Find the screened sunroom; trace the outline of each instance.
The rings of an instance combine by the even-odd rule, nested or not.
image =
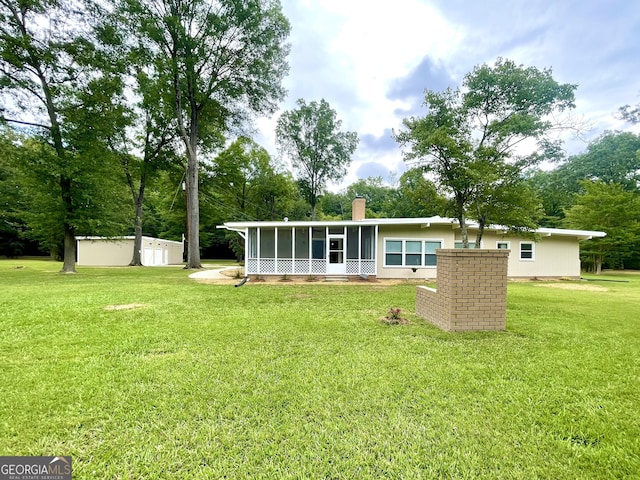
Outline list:
[[[249,227],[245,229],[245,263],[246,273],[252,275],[376,275],[376,225],[333,225],[324,224],[302,226],[271,226]]]

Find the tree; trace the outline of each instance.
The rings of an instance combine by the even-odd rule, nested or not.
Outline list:
[[[172,120],[171,107],[167,105],[162,95],[157,76],[151,76],[145,73],[138,57],[133,55],[136,60],[130,65],[138,71],[129,77],[133,80],[137,100],[131,107],[130,120],[109,139],[109,145],[119,159],[125,174],[134,207],[134,246],[130,266],[142,266],[142,257],[141,259],[145,196],[147,186],[155,180],[162,169],[178,162],[175,152],[176,134],[175,124]],[[133,152],[141,152],[140,158]]]
[[[527,173],[525,181],[537,197],[541,199],[543,210],[543,214],[540,220],[540,225],[546,227],[561,228],[563,220],[565,215],[565,211],[573,205],[576,193],[579,187],[576,181],[567,176],[563,166],[549,171],[540,169],[536,169]]]
[[[625,261],[637,254],[640,243],[640,193],[626,190],[621,184],[585,180],[581,183],[585,192],[578,196],[575,205],[566,211],[565,223],[566,227],[602,231],[607,233],[606,237],[589,240],[583,243],[581,251],[583,257],[592,261],[596,273],[600,273],[604,263],[608,263],[613,267],[624,268]]]
[[[486,203],[505,196],[493,194],[491,190],[502,187],[502,175],[519,171],[535,164],[547,155],[557,154],[558,142],[550,140],[548,132],[555,128],[567,128],[549,117],[553,114],[573,107],[575,85],[557,83],[552,77],[551,70],[519,66],[510,60],[498,59],[494,66],[480,65],[465,76],[461,89],[448,89],[444,92],[426,91],[424,104],[429,110],[424,118],[409,117],[403,121],[404,130],[393,134],[397,142],[409,149],[403,153],[407,161],[417,161],[425,170],[433,175],[439,189],[451,199],[452,210],[460,225],[463,246],[468,249],[467,217],[477,215],[479,208],[490,207]],[[518,153],[517,147],[527,140],[534,140],[537,146],[532,153],[523,156]],[[527,223],[518,218],[505,219],[516,224],[507,227],[523,227]]]
[[[384,185],[382,177],[366,177],[368,178],[358,180],[347,187],[344,192],[349,214],[351,216],[352,204],[353,200],[357,197],[363,197],[366,201],[366,214],[367,218],[384,217],[389,217],[387,210],[394,192],[391,187]]]
[[[24,186],[24,178],[20,160],[20,147],[21,137],[8,128],[0,126],[0,254],[9,257],[14,257],[24,254],[27,246],[25,235],[28,227],[25,217],[28,198]]]
[[[186,177],[188,221],[188,251],[187,268],[200,268],[199,221],[199,152],[219,145],[221,136],[229,126],[242,122],[250,113],[261,114],[272,113],[285,93],[280,83],[287,70],[286,56],[289,51],[285,41],[289,33],[289,25],[277,0],[123,0],[122,14],[140,49],[147,49],[152,54],[153,62],[167,81],[165,93],[172,103],[179,136],[184,146],[187,160]]]
[[[628,190],[635,190],[640,188],[640,136],[630,132],[611,132],[607,131],[594,140],[590,142],[585,153],[569,158],[566,164],[562,166],[563,174],[573,178],[577,185],[582,179],[598,180],[607,183],[618,183]]]
[[[394,198],[395,192],[391,187],[384,185],[382,177],[368,177],[356,181],[338,193],[326,192],[321,198],[319,202],[322,219],[351,219],[352,213],[352,206],[353,200],[357,197],[363,197],[366,201],[366,218],[384,217],[389,216],[387,210]]]
[[[619,116],[623,119],[633,124],[640,123],[640,103],[634,107],[627,105],[619,108]]]
[[[389,216],[397,218],[414,218],[427,217],[439,215],[444,215],[446,199],[439,195],[436,187],[433,182],[427,179],[422,168],[411,168],[402,174],[389,206]]]
[[[28,128],[49,144],[50,148],[41,148],[39,161],[48,163],[43,169],[55,185],[58,207],[53,217],[60,223],[57,233],[64,238],[63,272],[74,273],[76,252],[75,234],[79,227],[86,225],[101,226],[101,220],[95,217],[97,209],[86,208],[95,201],[91,195],[102,171],[87,175],[92,166],[104,165],[105,160],[100,158],[105,152],[100,147],[105,125],[102,119],[112,114],[112,97],[122,92],[122,85],[117,76],[106,75],[97,68],[93,35],[89,27],[93,22],[92,13],[76,0],[35,0],[27,2],[18,0],[0,0],[0,89],[7,100],[0,112],[3,121]]]
[[[506,225],[512,233],[519,234],[523,236],[531,235],[532,231],[536,229],[543,214],[543,209],[541,201],[531,186],[522,178],[514,165],[504,164],[502,169],[496,169],[493,173],[493,180],[489,176],[489,172],[485,178],[486,186],[478,192],[474,199],[472,207],[478,226],[475,242],[476,248],[480,248],[485,227],[492,224]]]
[[[570,157],[555,169],[550,171],[534,171],[527,180],[542,199],[545,215],[544,226],[559,227],[565,214],[574,204],[577,196],[584,193],[584,185],[583,180],[600,181],[619,184],[629,191],[636,191],[640,186],[640,136],[630,132],[605,132],[597,138],[588,144],[586,152]]]
[[[269,154],[266,150],[247,137],[241,137],[232,143],[215,158],[212,167],[212,189],[211,194],[217,197],[220,207],[224,206],[225,210],[220,217],[230,220],[256,220],[260,213],[255,202],[259,200],[257,194],[260,187],[260,180],[270,175],[273,171]]]
[[[302,99],[297,100],[298,108],[283,113],[278,121],[276,131],[276,140],[281,152],[291,160],[303,196],[311,205],[313,221],[317,218],[316,208],[320,197],[324,191],[329,181],[336,181],[343,178],[358,143],[356,132],[341,132],[342,122],[337,119],[337,114],[323,98],[320,102],[313,101],[308,104]]]
[[[212,233],[211,241],[213,245],[229,245],[240,261],[242,257],[244,244],[237,234],[215,228],[216,225],[233,220],[273,220],[287,218],[294,219],[296,203],[299,197],[296,185],[289,173],[280,172],[267,151],[249,137],[240,137],[230,144],[226,149],[219,153],[212,163],[206,166],[202,181],[203,208],[207,210],[204,221]]]

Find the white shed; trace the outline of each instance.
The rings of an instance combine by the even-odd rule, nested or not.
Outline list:
[[[76,237],[77,245],[77,264],[81,266],[125,266],[130,264],[133,255],[134,241],[134,236],[116,237],[112,238],[89,236]],[[142,236],[141,259],[144,266],[177,265],[183,263],[183,243],[175,241]]]

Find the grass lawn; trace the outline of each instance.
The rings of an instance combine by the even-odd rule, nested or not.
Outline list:
[[[639,478],[640,466],[640,275],[605,277],[629,282],[582,282],[591,290],[570,290],[533,282],[509,284],[507,332],[447,334],[414,316],[415,286],[372,284],[249,284],[241,288],[194,283],[181,268],[78,268],[79,275],[58,275],[59,263],[30,260],[0,260],[0,455],[72,455],[75,478],[263,478],[402,479],[427,478],[512,479]],[[391,307],[401,307],[411,325],[388,326],[379,321]],[[132,310],[105,310],[110,305],[143,304]]]

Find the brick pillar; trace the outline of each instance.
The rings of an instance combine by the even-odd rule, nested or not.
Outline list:
[[[424,287],[417,287],[416,298],[416,311],[418,315],[446,331],[493,330],[504,330],[506,326],[507,271],[509,250],[465,249],[438,249],[437,253],[437,290]]]

